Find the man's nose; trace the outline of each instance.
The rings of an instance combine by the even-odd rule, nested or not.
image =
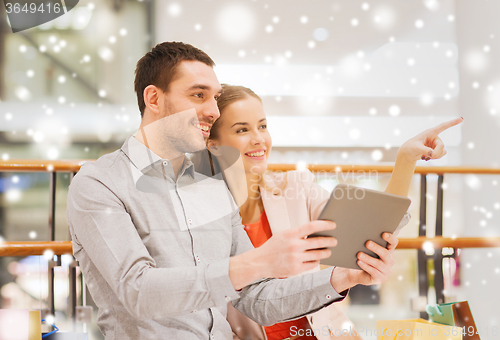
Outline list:
[[[220,113],[217,104],[217,100],[216,102],[215,98],[205,104],[203,108],[202,115],[207,118],[208,118],[213,121],[214,121],[220,117]]]

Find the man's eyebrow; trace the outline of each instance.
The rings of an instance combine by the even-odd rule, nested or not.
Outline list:
[[[196,89],[201,90],[210,90],[213,88],[207,85],[201,84],[195,84],[188,88],[187,91],[196,90]],[[220,90],[216,93],[222,93],[222,89],[218,89]]]
[[[234,127],[236,125],[248,125],[248,123],[242,122],[238,122],[234,124],[230,127]],[[268,119],[264,118],[260,120],[259,119],[259,123]]]

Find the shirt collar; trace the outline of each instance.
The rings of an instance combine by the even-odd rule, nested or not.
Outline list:
[[[134,181],[136,182],[140,176],[145,174],[166,162],[171,168],[171,162],[167,159],[163,159],[139,141],[133,136],[129,136],[121,147],[121,149],[127,156],[133,164],[135,168],[141,172],[142,175],[136,176],[137,171],[133,171],[134,177]],[[181,177],[185,173],[189,174],[194,179],[194,168],[193,164],[185,154],[183,165],[180,171]],[[173,177],[173,170],[172,175]]]

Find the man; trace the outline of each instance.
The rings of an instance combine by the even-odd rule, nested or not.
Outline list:
[[[137,63],[135,84],[142,120],[138,133],[128,138],[121,149],[83,166],[70,185],[67,212],[75,256],[79,262],[91,293],[99,309],[97,322],[106,339],[232,339],[231,331],[225,318],[227,301],[231,301],[236,308],[264,326],[303,316],[344,298],[349,288],[357,284],[374,284],[386,281],[393,263],[391,252],[398,242],[394,235],[387,238],[391,251],[372,243],[368,248],[379,255],[380,259],[369,257],[363,261],[371,266],[369,272],[329,268],[319,272],[276,281],[268,278],[289,277],[314,268],[320,260],[331,255],[327,248],[336,245],[336,240],[328,237],[305,239],[310,233],[335,228],[332,222],[315,221],[272,238],[258,249],[253,248],[242,226],[238,210],[223,181],[206,177],[194,172],[192,164],[184,154],[201,150],[212,124],[219,116],[216,101],[222,90],[213,70],[213,61],[202,51],[187,44],[173,42],[159,44]]]

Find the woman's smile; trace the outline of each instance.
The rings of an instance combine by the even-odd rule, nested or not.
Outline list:
[[[265,159],[266,151],[265,149],[257,149],[259,150],[255,150],[245,153],[244,155],[254,160],[261,160]]]

